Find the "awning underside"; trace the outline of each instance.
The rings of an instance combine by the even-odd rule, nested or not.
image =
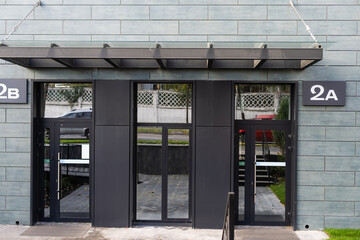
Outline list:
[[[0,47],[0,58],[6,61],[28,68],[122,68],[147,68],[154,69],[158,68],[167,69],[177,69],[181,68],[188,69],[303,69],[321,60],[323,56],[323,49],[319,47],[311,48],[268,48],[264,45],[258,48],[216,48],[211,46],[208,48],[165,48],[160,46],[147,48],[136,48],[110,47],[107,43],[100,47],[61,47],[54,44],[50,47],[15,47],[4,45]]]

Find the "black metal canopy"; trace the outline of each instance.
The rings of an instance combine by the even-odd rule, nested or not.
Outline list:
[[[260,44],[256,47],[235,47],[231,45],[224,47],[216,47],[216,44],[208,44],[207,47],[163,47],[158,43],[154,44],[153,47],[112,47],[109,43],[104,43],[100,46],[83,47],[63,46],[54,43],[47,47],[27,46],[12,46],[5,44],[0,45],[0,58],[9,62],[28,68],[148,68],[153,69],[157,68],[168,69],[250,69],[303,69],[321,60],[323,56],[323,50],[319,44],[314,44],[309,47],[285,48],[278,47],[274,48],[270,48],[267,44]]]

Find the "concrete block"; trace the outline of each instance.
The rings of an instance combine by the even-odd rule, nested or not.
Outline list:
[[[7,166],[5,167],[12,166],[16,166],[29,167],[30,165],[30,153],[0,153],[0,166]]]
[[[357,52],[357,65],[360,65],[360,52]]]
[[[32,9],[28,7],[30,6],[18,6],[12,5],[14,6],[1,6],[0,11],[0,19],[6,20],[10,20],[16,19],[20,20]],[[26,19],[33,19],[33,15],[31,15]]]
[[[356,21],[307,21],[307,23],[311,28],[312,32],[317,34],[318,35],[339,35],[340,32],[343,35],[357,35],[358,26]],[[304,35],[308,34],[303,24],[299,24],[298,27],[298,34],[300,35]]]
[[[354,111],[354,112],[358,111],[359,107],[358,107],[360,103],[360,97],[353,97],[349,96],[351,97],[346,97],[346,105],[342,107],[331,106],[327,106],[326,109],[329,111],[339,111],[337,110],[346,111]]]
[[[1,182],[5,181],[5,167],[0,167],[0,182]]]
[[[212,80],[266,80],[267,78],[267,73],[264,71],[244,70],[239,71],[235,70],[222,71],[220,70],[211,70],[213,71],[209,71],[209,79]]]
[[[325,170],[330,171],[360,171],[360,157],[326,157],[325,162]]]
[[[34,70],[29,69],[15,65],[2,65],[4,66],[0,66],[0,78],[8,79],[17,78],[23,79],[24,78],[30,79],[34,78]],[[2,107],[4,107],[3,104]]]
[[[30,123],[31,117],[31,113],[30,109],[7,109],[6,112],[6,122],[9,123]]]
[[[303,126],[299,126],[298,131],[298,139],[301,140],[325,140],[325,127],[317,127]]]
[[[16,33],[17,34],[62,34],[62,21],[60,20],[27,20],[23,22],[21,26]],[[18,21],[12,20],[6,22],[7,26],[6,24],[7,33],[9,33],[13,27],[17,24],[18,24]]]
[[[271,20],[298,20],[298,17],[294,10],[289,5],[287,6],[269,6],[268,9],[268,19]],[[326,18],[326,6],[296,6],[297,9],[303,18],[307,20],[307,21],[312,20],[325,20]]]
[[[81,41],[90,42],[92,38],[91,39],[91,35],[35,35],[34,38],[34,40],[51,41],[51,42],[62,41],[70,41],[68,42],[77,41]],[[65,43],[62,43],[62,47],[64,44]]]
[[[5,34],[5,21],[1,20],[0,21],[0,32],[1,34]]]
[[[261,20],[266,19],[267,15],[267,10],[266,6],[209,6],[209,19],[223,20],[228,19],[233,19],[246,20],[250,19],[255,20]]]
[[[6,110],[4,109],[0,109],[0,122],[5,122],[6,120]]]
[[[268,73],[268,80],[275,80],[273,81],[282,80],[288,81],[293,80],[307,80],[309,81],[314,80],[312,81],[319,80],[326,80],[326,68],[321,66],[312,66],[311,68],[307,68],[301,71],[291,70],[280,70],[282,71],[276,70],[269,70]]]
[[[337,66],[341,65],[345,66],[346,65],[350,66],[352,65],[356,65],[357,58],[356,53],[357,52],[345,51],[324,51],[323,54],[323,59],[317,63],[315,64],[318,65],[333,65]]]
[[[357,4],[357,0],[298,0],[299,5],[300,4],[313,5],[325,4],[330,5],[342,5],[351,4],[349,5]]]
[[[75,21],[65,20],[64,22],[64,26],[63,28],[64,34],[120,34],[120,21],[99,21],[95,20],[87,21],[82,20],[80,21]]]
[[[357,82],[351,82],[347,81],[346,84],[346,96],[360,96],[356,93],[358,93],[357,88]]]
[[[5,172],[6,174],[6,181],[11,182],[11,181],[15,182],[20,181],[30,181],[30,168],[22,167],[7,167]]]
[[[360,18],[360,6],[330,6],[326,9],[328,9],[328,17],[327,15],[328,20],[359,20]]]
[[[335,202],[313,201],[299,201],[297,207],[299,215],[301,214],[299,213],[304,213],[307,215],[311,215],[338,216],[354,216],[355,207],[353,202]]]
[[[178,22],[176,21],[122,21],[121,24],[121,33],[124,34],[178,34]]]
[[[5,152],[5,138],[0,138],[0,152]]]
[[[180,34],[237,34],[237,22],[235,21],[180,21]]]
[[[360,187],[345,187],[341,186],[343,187],[326,187],[325,190],[325,200],[334,201],[341,201],[345,202],[350,201],[357,201],[359,200],[360,192]]]
[[[95,6],[93,7],[92,8],[92,18],[95,19],[109,19],[113,20],[118,19],[148,19],[149,17],[149,7],[147,6]]]
[[[355,113],[353,112],[320,112],[300,111],[298,117],[299,115],[299,125],[306,126],[355,126]]]
[[[296,229],[299,230],[323,230],[324,228],[324,216],[304,216],[302,215],[307,213],[298,212]],[[305,227],[308,226],[308,228]]]
[[[357,96],[360,96],[360,82],[357,82]]]
[[[325,228],[351,228],[358,229],[360,225],[360,217],[344,217],[330,216],[326,216],[325,219]]]
[[[356,202],[355,205],[355,216],[360,217],[360,202]]]
[[[321,156],[355,156],[356,152],[355,151],[355,143],[353,142],[324,142],[304,141],[299,141],[298,144],[298,151],[299,155],[304,155],[304,156],[308,155]]]
[[[93,35],[92,38],[93,41],[126,41],[145,42],[149,41],[149,36],[147,35]]]
[[[39,7],[35,9],[35,19],[61,19],[59,20],[68,19],[91,19],[92,14],[91,10],[91,6],[63,6],[59,5],[61,6],[53,6]]]
[[[207,19],[208,15],[208,10],[207,6],[150,6],[150,19]]]
[[[30,194],[30,182],[0,182],[0,195],[4,195],[23,196],[29,196]]]
[[[99,69],[96,74],[96,76],[94,73],[93,78],[96,79],[104,79],[112,80],[110,79],[119,80],[145,80],[149,79],[149,71],[147,70],[140,70],[142,71],[136,70],[122,70],[120,75],[119,71],[107,69]]]
[[[6,196],[6,210],[11,211],[30,211],[30,197],[26,197],[20,196],[22,197],[14,196]]]
[[[216,47],[217,43],[216,42],[256,42],[266,42],[266,36],[247,36],[229,35],[214,35],[216,36],[211,35],[209,36],[208,37],[208,41],[213,41]]]
[[[327,77],[323,80],[344,81],[349,81],[347,80],[353,81],[357,81],[359,80],[360,68],[356,66],[328,66],[330,67],[326,67],[326,73],[325,77]]]
[[[323,171],[324,169],[325,164],[324,157],[306,156],[298,156],[297,159],[297,169],[301,171],[302,170]]]
[[[30,124],[11,123],[0,123],[0,137],[30,137]]]
[[[208,73],[207,71],[199,70],[166,70],[168,71],[160,70],[154,70],[150,72],[150,79],[153,80],[164,80],[168,79],[181,80],[207,80],[208,78]]]
[[[342,128],[336,127],[326,127],[326,140],[337,141],[360,141],[360,127],[340,127]]]
[[[313,200],[325,200],[324,187],[316,186],[298,186],[297,191],[297,199],[298,201]]]
[[[328,50],[360,50],[360,36],[328,36],[328,40],[327,47]]]
[[[355,182],[355,186],[356,186],[360,187],[360,172],[357,172],[356,175]]]
[[[238,24],[238,34],[241,35],[293,35],[297,34],[297,22],[295,21],[239,21]]]
[[[204,42],[208,41],[208,37],[205,35],[194,36],[192,35],[153,35],[151,36],[150,37],[150,41],[160,41],[158,42],[165,41],[199,41]]]
[[[5,196],[0,196],[0,211],[3,210],[5,210]]]
[[[34,5],[34,1],[32,0],[6,0],[6,4],[12,5],[19,4],[30,5]],[[42,2],[43,6],[50,5],[55,5],[62,4],[62,0],[41,0],[41,4]]]
[[[101,5],[114,4],[119,4],[121,3],[121,0],[79,0],[75,1],[71,0],[63,0],[63,3],[67,5]],[[125,1],[123,0],[122,0],[123,3]]]
[[[169,5],[178,5],[178,0],[121,0],[121,3],[124,4],[141,4],[158,5],[156,4],[162,5],[164,4]]]
[[[0,211],[0,224],[14,224],[18,221],[20,225],[29,225],[30,223],[30,211]]]
[[[38,79],[59,79],[70,78],[75,80],[84,79],[88,80],[91,79],[92,75],[92,70],[84,70],[64,69],[49,69],[51,70],[47,70],[35,71],[35,78]]]
[[[354,184],[355,176],[353,172],[332,172],[310,171],[298,171],[298,185],[311,186],[317,186],[315,185],[322,186],[354,186]]]
[[[179,0],[179,3],[182,4],[213,4],[237,4],[237,0]]]

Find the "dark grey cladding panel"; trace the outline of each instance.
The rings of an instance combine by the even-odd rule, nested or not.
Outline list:
[[[97,80],[95,86],[95,125],[130,125],[130,81],[101,80]]]
[[[232,120],[231,107],[232,91],[231,82],[227,81],[199,81],[195,84],[196,86],[196,126],[231,126],[231,118]]]
[[[93,217],[94,221],[94,225],[100,227],[128,227],[129,225],[129,169],[129,126],[95,126],[95,133],[96,138],[95,143],[95,212]]]
[[[196,166],[195,207],[195,228],[222,228],[223,221],[225,210],[227,194],[230,190],[230,174],[231,150],[230,146],[231,140],[231,127],[196,127]]]

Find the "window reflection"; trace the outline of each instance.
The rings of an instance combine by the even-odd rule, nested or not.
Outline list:
[[[236,84],[235,87],[235,119],[240,120],[290,120],[291,108],[291,85],[281,84],[283,85],[267,84]]]

